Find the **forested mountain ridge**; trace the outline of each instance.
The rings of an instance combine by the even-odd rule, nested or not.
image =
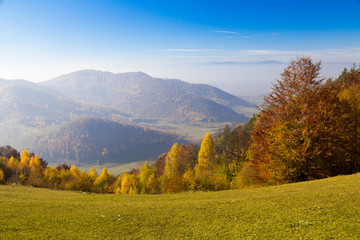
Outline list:
[[[100,104],[144,118],[158,118],[172,120],[188,121],[233,122],[243,122],[248,119],[241,113],[237,113],[231,108],[237,106],[252,107],[253,105],[221,90],[204,84],[191,84],[177,80],[170,80],[155,78],[141,72],[115,74],[108,72],[104,72],[92,70],[83,70],[64,75],[42,83],[41,84],[57,91],[76,101],[88,102]]]
[[[46,133],[37,139],[33,146],[33,150],[46,159],[52,159],[53,162],[76,161],[79,163],[96,164],[110,163],[126,163],[143,160],[152,157],[158,158],[159,153],[166,152],[173,142],[178,141],[184,142],[178,136],[149,129],[144,127],[111,121],[102,118],[92,117],[82,117],[73,121],[65,123]]]

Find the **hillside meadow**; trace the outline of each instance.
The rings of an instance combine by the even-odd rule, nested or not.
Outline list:
[[[187,239],[192,238],[201,239],[360,239],[360,207],[359,203],[360,183],[360,174],[356,174],[306,182],[259,188],[213,192],[191,192],[176,194],[148,195],[123,195],[93,194],[78,192],[60,191],[13,185],[0,185],[0,239]]]

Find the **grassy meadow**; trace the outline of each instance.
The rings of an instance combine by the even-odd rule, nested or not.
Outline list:
[[[20,186],[0,185],[0,239],[188,239],[192,238],[199,239],[360,239],[360,174],[355,174],[307,182],[260,188],[214,192],[194,192],[166,195],[105,195],[51,190]]]

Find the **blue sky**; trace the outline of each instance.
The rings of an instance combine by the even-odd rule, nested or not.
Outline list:
[[[310,56],[316,61],[321,60],[323,64],[322,76],[327,77],[336,77],[344,67],[348,67],[355,63],[360,64],[360,0],[326,1],[280,1],[242,0],[234,1],[225,0],[219,1],[183,1],[90,0],[0,0],[0,77],[7,79],[20,78],[38,82],[81,69],[94,69],[115,72],[143,71],[155,77],[176,78],[191,82],[212,84],[235,94],[248,95],[266,92],[292,58],[303,56]]]

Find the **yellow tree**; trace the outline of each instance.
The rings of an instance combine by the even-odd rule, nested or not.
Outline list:
[[[11,155],[9,162],[8,160],[7,167],[9,168],[15,173],[16,173],[18,169],[18,165],[19,163],[18,159],[17,159],[12,156]]]
[[[31,157],[30,162],[30,174],[29,181],[31,185],[36,186],[42,186],[43,182],[43,172],[44,170],[41,164],[41,163],[40,159],[38,155],[34,155],[36,156]]]
[[[135,175],[131,174],[130,174],[125,171],[122,176],[121,189],[121,193],[124,194],[138,194],[138,183],[136,178]]]
[[[150,189],[155,187],[156,186],[151,186],[151,182],[149,182],[149,179],[152,175],[154,179],[154,173],[155,171],[149,167],[147,162],[146,160],[144,164],[140,169],[140,171],[138,176],[140,187],[140,193],[143,194],[150,193]],[[152,181],[153,184],[155,184],[155,181]]]
[[[59,171],[54,167],[49,167],[45,169],[44,174],[44,182],[48,188],[58,188],[60,183],[61,179],[59,175]]]
[[[81,175],[80,170],[74,165],[70,167],[69,172],[69,178],[68,178],[66,183],[65,183],[67,187],[65,188],[72,190],[79,190],[80,177]]]
[[[169,153],[167,154],[165,164],[165,168],[164,173],[162,177],[162,186],[163,192],[168,193],[181,192],[183,189],[183,180],[182,176],[181,167],[180,150],[178,145],[176,142],[172,147]]]
[[[167,154],[165,162],[165,168],[164,175],[169,178],[179,175],[178,170],[180,166],[180,152],[179,147],[177,143],[175,143],[172,147],[169,153]]]
[[[122,176],[119,176],[114,183],[112,187],[112,189],[114,189],[115,194],[121,194],[121,190]]]
[[[207,168],[211,167],[215,160],[215,152],[213,139],[211,134],[210,133],[206,133],[201,144],[200,149],[198,155],[198,163],[196,167],[197,168]]]
[[[153,172],[149,177],[146,184],[146,187],[149,194],[156,194],[160,192],[159,187],[159,183],[157,178],[156,177],[155,172]]]
[[[71,174],[70,169],[68,169],[62,168],[59,172],[58,176],[60,180],[60,184],[59,184],[58,188],[66,190],[70,190],[73,189],[74,181],[74,177],[72,173]]]
[[[86,192],[90,192],[93,190],[94,178],[89,174],[85,172],[87,171],[82,171],[78,177],[77,181],[76,182],[75,189],[81,191]]]
[[[30,175],[30,156],[29,152],[25,149],[22,153],[20,158],[19,169],[20,172],[19,177],[23,185],[24,184],[25,184],[28,179]]]
[[[74,178],[78,178],[80,174],[80,173],[79,169],[75,166],[73,166],[75,165],[71,166],[69,172],[70,170],[70,172]]]
[[[0,171],[0,184],[2,184],[3,183],[5,179],[3,170],[1,168]]]
[[[195,166],[195,179],[197,187],[201,190],[215,190],[214,187],[214,180],[213,175],[216,173],[217,167],[215,163],[215,151],[213,139],[210,133],[206,133],[201,144],[200,149],[198,155],[198,162]]]
[[[90,169],[89,176],[93,181],[94,182],[96,180],[97,176],[97,172],[94,166],[93,165]]]
[[[20,165],[25,166],[29,166],[30,162],[30,155],[28,151],[29,150],[24,149],[26,150],[23,150],[23,151],[20,158]]]
[[[110,174],[105,167],[104,167],[102,172],[99,177],[97,177],[94,183],[95,188],[99,190],[102,193],[107,193],[112,192],[111,186],[114,181],[115,181],[115,177]]]

